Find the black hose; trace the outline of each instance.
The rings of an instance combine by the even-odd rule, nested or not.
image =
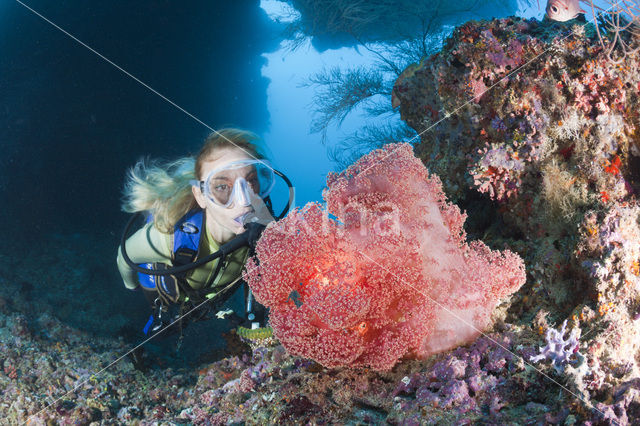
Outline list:
[[[142,214],[140,211],[132,216],[126,226],[121,238],[121,251],[125,261],[134,271],[150,275],[161,275],[178,274],[183,273],[209,262],[233,251],[226,246],[232,242],[236,242],[232,246],[237,246],[239,242],[234,241],[245,234],[243,233],[230,242],[220,247],[219,250],[204,258],[196,261],[189,264],[162,270],[156,270],[144,268],[140,266],[131,260],[126,251],[126,243],[127,235],[136,218]]]
[[[287,185],[289,189],[289,198],[287,204],[281,213],[274,219],[278,220],[282,219],[288,212],[291,206],[295,199],[295,190],[290,180],[283,173],[279,171],[274,169],[274,173],[281,177]]]
[[[161,270],[157,270],[144,268],[133,262],[128,255],[126,251],[126,243],[127,235],[137,217],[144,213],[138,212],[130,218],[122,234],[120,245],[122,254],[125,261],[134,271],[149,275],[167,275],[180,274],[196,268],[220,257],[231,253],[240,248],[248,246],[254,247],[262,232],[266,226],[258,223],[248,223],[244,225],[246,231],[221,246],[219,250],[206,257],[185,265]],[[282,173],[274,169],[274,172],[284,180],[289,188],[289,199],[286,206],[276,220],[282,219],[287,213],[294,200],[295,194],[294,188],[290,180]]]

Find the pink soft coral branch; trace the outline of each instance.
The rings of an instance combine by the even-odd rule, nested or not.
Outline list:
[[[284,219],[267,227],[256,247],[257,257],[249,260],[245,276],[259,302],[270,308],[270,322],[276,336],[290,353],[311,358],[326,366],[367,366],[382,370],[391,368],[400,358],[407,356],[424,357],[472,340],[490,324],[490,314],[499,300],[517,290],[525,281],[524,263],[515,253],[492,251],[479,240],[467,244],[463,226],[466,216],[454,205],[446,202],[438,176],[430,176],[422,163],[415,157],[410,144],[391,144],[362,158],[343,173],[330,175],[323,195],[327,203],[327,211],[313,203],[291,213]],[[338,219],[329,218],[328,211]]]

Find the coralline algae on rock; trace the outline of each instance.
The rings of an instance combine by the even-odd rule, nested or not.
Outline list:
[[[567,319],[589,339],[582,344],[586,367],[565,378],[586,409],[576,417],[587,420],[594,412],[602,422],[606,416],[595,407],[615,399],[611,393],[617,386],[639,377],[640,328],[637,320],[640,309],[640,206],[636,197],[640,187],[640,61],[638,55],[628,55],[621,63],[611,63],[590,26],[574,21],[564,24],[512,18],[489,21],[471,21],[457,28],[439,53],[422,60],[423,66],[410,76],[397,82],[394,89],[403,119],[422,136],[415,149],[429,169],[440,175],[446,194],[467,207],[471,222],[481,225],[472,231],[484,236],[490,245],[511,247],[524,257],[527,268],[527,283],[515,297],[507,320],[531,325],[532,333],[542,334],[548,326],[544,317],[560,322]],[[555,366],[569,355],[567,346],[565,352],[547,347]],[[623,424],[629,420],[620,410],[634,407],[619,402],[615,409]],[[491,223],[474,220],[477,215],[494,217]],[[484,210],[473,212],[480,201]],[[570,338],[569,347],[578,348]]]

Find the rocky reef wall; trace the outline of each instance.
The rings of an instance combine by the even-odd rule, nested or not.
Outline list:
[[[617,403],[615,416],[621,425],[627,420],[625,409],[632,407],[637,416],[640,332],[640,271],[639,182],[640,146],[640,88],[639,57],[630,55],[619,63],[612,62],[596,39],[592,26],[576,20],[562,23],[514,18],[486,21],[471,21],[457,28],[439,53],[407,68],[394,85],[393,100],[405,121],[421,135],[415,150],[430,171],[441,177],[446,194],[465,208],[476,228],[468,230],[493,247],[509,247],[524,257],[529,278],[509,307],[506,322],[522,327],[519,335],[544,334],[567,319],[571,329],[580,329],[580,343],[571,347],[576,354],[584,353],[584,360],[572,355],[574,365],[583,363],[582,370],[564,370],[560,377],[576,395],[567,394],[568,399],[582,400],[582,405],[600,407],[600,416],[612,402]]]

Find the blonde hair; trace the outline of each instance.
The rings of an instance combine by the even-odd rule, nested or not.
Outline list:
[[[233,148],[240,149],[252,157],[260,159],[265,159],[256,142],[258,138],[255,134],[241,129],[227,128],[210,134],[206,139],[197,157],[188,156],[169,162],[162,162],[154,160],[144,159],[139,160],[128,172],[123,192],[122,210],[129,213],[147,212],[153,215],[154,226],[163,233],[172,233],[175,225],[181,217],[198,206],[191,189],[191,180],[200,180],[202,176],[202,169],[205,161],[212,159],[217,151],[224,148]]]

